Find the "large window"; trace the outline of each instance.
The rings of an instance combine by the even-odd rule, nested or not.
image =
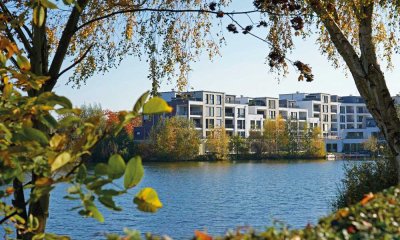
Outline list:
[[[245,120],[237,120],[237,128],[240,129],[245,129]]]
[[[276,103],[275,102],[277,101],[273,100],[268,100],[269,109],[270,108],[276,108]]]
[[[276,117],[276,111],[272,111],[268,112],[270,113],[270,119],[275,119]]]
[[[212,117],[214,116],[214,108],[212,107],[206,107],[207,111],[207,116]]]
[[[222,115],[222,108],[220,107],[216,107],[216,115],[217,117],[221,117]]]
[[[214,95],[210,94],[209,97],[210,95],[210,99],[209,104],[214,104]]]
[[[245,117],[245,109],[243,108],[239,108],[237,109],[238,111],[238,117],[243,118]]]
[[[221,105],[222,103],[222,96],[221,95],[217,95],[216,105],[217,103],[217,105]]]
[[[206,127],[207,129],[211,129],[214,128],[214,119],[206,119]]]

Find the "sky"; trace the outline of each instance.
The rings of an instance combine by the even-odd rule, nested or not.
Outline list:
[[[188,75],[189,80],[188,89],[193,90],[206,90],[224,92],[230,94],[257,97],[265,96],[276,97],[281,93],[304,92],[321,92],[342,95],[359,95],[351,75],[342,69],[334,69],[325,57],[321,55],[315,42],[315,35],[303,41],[301,38],[295,39],[296,48],[288,57],[293,60],[299,60],[310,65],[315,77],[313,82],[297,81],[298,73],[293,67],[289,68],[290,74],[285,78],[277,79],[277,73],[270,73],[269,66],[265,63],[269,50],[267,44],[248,35],[240,34],[234,34],[225,30],[224,34],[227,44],[221,48],[221,57],[215,57],[212,62],[205,56],[201,56],[197,62],[191,65],[192,70]],[[77,89],[65,84],[69,75],[64,75],[55,88],[56,93],[70,98],[76,107],[85,104],[100,104],[103,109],[118,110],[131,109],[138,97],[144,92],[151,89],[151,81],[147,79],[148,69],[148,64],[133,57],[127,57],[118,68],[113,69],[105,74],[94,75],[86,84]],[[394,95],[400,92],[400,66],[391,71],[385,71],[385,75],[390,92]],[[251,5],[245,5],[243,1],[233,1],[232,9],[252,9]],[[169,91],[175,87],[174,83],[162,82],[161,86],[159,91]],[[400,61],[400,56],[395,56],[393,60],[395,67]],[[224,27],[229,23],[224,22]]]

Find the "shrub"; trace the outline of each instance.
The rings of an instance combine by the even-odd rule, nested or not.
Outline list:
[[[344,169],[345,175],[341,182],[340,186],[338,188],[337,199],[332,204],[333,208],[336,209],[346,207],[361,200],[366,193],[373,192],[378,192],[397,184],[397,176],[396,169],[394,165],[394,162],[387,159],[378,159],[378,160],[363,162],[362,163],[356,162],[349,162],[344,165]]]

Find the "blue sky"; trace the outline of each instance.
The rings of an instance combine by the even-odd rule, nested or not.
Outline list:
[[[265,43],[248,35],[230,33],[225,30],[224,35],[227,41],[227,45],[221,48],[222,57],[217,57],[211,62],[207,56],[200,57],[199,61],[191,65],[193,70],[189,74],[189,88],[196,90],[211,90],[225,92],[230,94],[250,96],[268,96],[277,97],[279,93],[299,92],[323,92],[341,95],[359,95],[353,80],[350,75],[346,77],[345,71],[341,69],[334,69],[325,57],[321,55],[315,42],[315,36],[306,40],[296,39],[296,48],[289,57],[294,60],[300,60],[311,65],[315,78],[311,83],[297,81],[298,74],[292,67],[287,78],[282,78],[278,82],[276,73],[270,73],[269,68],[265,62],[269,49]],[[77,107],[84,104],[100,103],[104,109],[119,110],[131,108],[138,97],[145,91],[151,89],[151,82],[147,78],[148,65],[145,61],[141,62],[132,57],[127,57],[119,67],[104,75],[95,75],[84,85],[79,89],[73,89],[70,85],[65,85],[67,76],[61,79],[55,89],[58,94],[69,97]],[[399,93],[400,89],[399,79],[400,75],[399,67],[385,73],[387,84],[392,95]],[[174,84],[163,82],[160,91],[168,91],[174,88]],[[233,8],[238,7],[242,9],[252,9],[251,5],[246,6],[242,3],[234,3]],[[393,62],[395,66],[400,62],[400,58],[396,55]]]

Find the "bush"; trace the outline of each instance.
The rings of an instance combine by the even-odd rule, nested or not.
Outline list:
[[[349,206],[361,200],[366,193],[373,192],[379,192],[397,184],[397,175],[394,161],[387,159],[378,159],[378,160],[363,162],[362,163],[356,162],[349,162],[344,165],[345,176],[338,188],[337,199],[332,204],[334,209],[337,209]]]

